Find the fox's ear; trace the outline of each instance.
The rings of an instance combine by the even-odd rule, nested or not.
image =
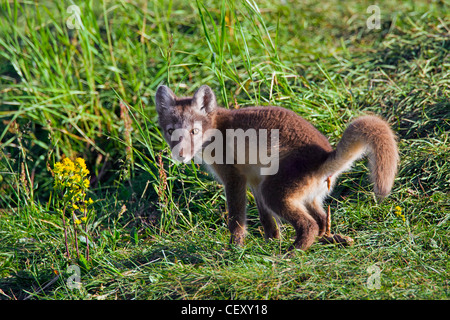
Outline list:
[[[212,111],[216,108],[216,98],[214,93],[210,87],[206,85],[203,85],[196,91],[193,97],[193,107],[197,108],[201,111],[206,113],[210,113]]]
[[[175,101],[176,97],[172,90],[168,87],[164,85],[160,85],[157,90],[155,95],[156,109],[158,113],[168,109],[173,106],[175,105]]]

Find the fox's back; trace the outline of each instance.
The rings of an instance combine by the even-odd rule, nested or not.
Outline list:
[[[280,155],[296,151],[307,153],[311,152],[325,154],[332,152],[332,148],[327,138],[321,133],[310,123],[292,111],[281,107],[269,107],[250,107],[232,110],[224,110],[218,111],[227,113],[226,120],[222,124],[218,123],[219,129],[253,129],[257,130],[264,129],[269,131],[275,129],[279,130],[279,146]]]

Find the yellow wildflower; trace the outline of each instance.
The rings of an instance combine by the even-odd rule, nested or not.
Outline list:
[[[59,162],[58,161],[55,165],[53,170],[54,174],[59,175],[63,171],[64,167],[65,166],[61,163]]]
[[[86,167],[85,160],[81,158],[78,158],[75,160],[77,165],[80,170],[82,176],[86,176],[90,173],[88,169]]]
[[[402,214],[402,208],[400,206],[396,206],[394,209],[394,213],[397,214],[395,215],[401,218],[403,222],[406,222],[406,219],[404,214]]]
[[[68,158],[65,158],[60,162],[55,163],[53,170],[54,176],[54,189],[63,194],[63,199],[67,201],[72,207],[75,210],[80,208],[77,204],[84,202],[87,190],[91,184],[87,176],[90,172],[86,167],[85,159],[77,158],[73,161]],[[83,209],[85,209],[85,204],[82,205]]]
[[[87,206],[94,202],[92,199],[86,200],[86,194],[91,182],[88,177],[89,173],[90,173],[86,166],[86,161],[82,158],[77,158],[73,161],[68,158],[64,158],[63,160],[54,164],[53,172],[54,180],[54,188],[56,192],[56,195],[62,198],[64,210],[57,208],[57,210],[63,217],[63,223],[65,220],[64,216],[66,212],[71,212],[74,225],[79,225],[88,221],[87,215],[88,211]],[[66,224],[64,224],[64,231],[67,257],[70,257],[68,246]],[[78,239],[75,234],[74,238],[77,252],[77,256],[79,256],[78,243]],[[80,211],[83,213],[83,217],[78,218],[74,213]],[[89,246],[87,246],[87,260],[89,255]],[[86,234],[86,241],[88,239]]]
[[[82,158],[77,158],[75,161],[78,166],[82,168],[86,168],[85,160]]]
[[[69,175],[76,170],[73,162],[68,158],[64,158],[63,160],[64,170],[68,176]]]
[[[81,175],[77,174],[76,174],[72,176],[71,179],[73,183],[74,184],[78,184],[80,183],[82,179]]]

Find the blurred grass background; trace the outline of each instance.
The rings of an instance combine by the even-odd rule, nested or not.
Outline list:
[[[380,29],[367,28],[369,1],[146,1],[33,1],[1,0],[0,17],[0,299],[132,299],[210,299],[313,299],[449,298],[449,206],[450,168],[448,163],[450,122],[450,22],[448,1],[379,1]],[[293,236],[293,229],[285,224],[281,241],[264,242],[253,198],[249,192],[249,235],[244,248],[228,248],[227,214],[222,187],[199,166],[174,164],[157,126],[153,95],[161,82],[169,85],[177,95],[190,95],[203,83],[212,87],[221,106],[278,105],[291,109],[310,121],[336,144],[348,122],[360,114],[374,112],[388,120],[398,135],[401,158],[400,170],[391,196],[379,205],[374,201],[364,160],[343,176],[329,201],[333,211],[332,229],[356,238],[356,246],[347,249],[316,244],[307,252],[284,256]],[[50,168],[64,157],[84,157],[91,172],[91,197],[96,200],[96,220],[90,227],[92,240],[91,261],[83,267],[81,291],[67,289],[68,265],[79,262],[65,260],[61,220],[54,210],[53,182]],[[367,287],[368,267],[375,264],[381,268],[381,289],[371,290]],[[395,214],[394,206],[401,206],[406,222]],[[81,21],[77,21],[71,5],[79,7]],[[60,276],[54,283],[55,270]]]

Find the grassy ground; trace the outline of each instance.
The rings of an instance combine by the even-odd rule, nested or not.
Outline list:
[[[253,1],[77,1],[82,24],[78,24],[69,2],[1,1],[0,19],[0,299],[448,299],[450,293],[449,270],[450,166],[448,161],[450,124],[450,7],[443,1],[378,1],[381,29],[368,29],[366,22],[373,12],[366,13],[370,2],[360,1]],[[309,251],[285,254],[295,235],[290,225],[283,225],[281,241],[264,241],[253,198],[249,193],[248,214],[248,237],[243,248],[228,247],[227,213],[222,187],[198,166],[173,164],[155,121],[154,90],[163,81],[181,95],[190,95],[203,83],[211,86],[223,106],[279,105],[293,110],[315,124],[335,145],[349,121],[362,113],[378,113],[388,120],[398,135],[401,158],[400,171],[391,195],[381,204],[374,200],[365,161],[359,162],[352,171],[343,175],[328,202],[332,208],[332,230],[354,237],[356,244],[348,248],[314,244]],[[51,168],[64,158],[84,158],[90,171],[90,186],[84,191],[94,200],[85,223],[75,224],[68,200],[54,190]],[[74,280],[73,266],[80,267],[81,288],[73,289]],[[66,243],[72,258],[66,258]],[[74,209],[77,218],[83,213]]]

